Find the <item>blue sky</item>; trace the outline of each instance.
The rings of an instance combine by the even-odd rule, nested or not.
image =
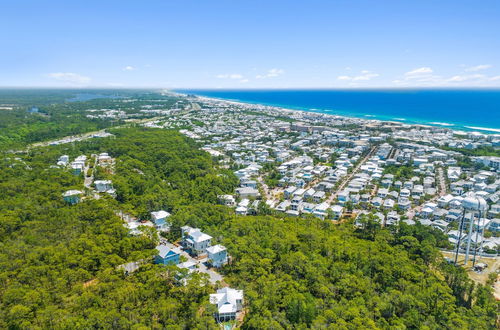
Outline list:
[[[343,88],[390,87],[500,87],[500,1],[424,0],[367,1],[347,0],[302,1],[182,0],[115,1],[111,0],[50,1],[3,0],[0,4],[0,86],[117,87],[214,88]]]

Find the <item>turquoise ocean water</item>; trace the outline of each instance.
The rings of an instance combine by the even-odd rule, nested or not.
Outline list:
[[[177,92],[229,100],[283,107],[291,109],[371,119],[390,120],[410,123],[425,124],[467,130],[481,130],[486,133],[500,132],[500,89],[437,90],[432,90],[177,90]]]

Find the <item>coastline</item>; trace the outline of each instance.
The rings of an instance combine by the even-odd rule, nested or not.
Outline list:
[[[470,124],[462,123],[443,122],[432,120],[421,120],[413,118],[393,118],[390,116],[367,114],[345,113],[345,111],[339,111],[328,109],[313,108],[295,107],[276,104],[271,104],[264,102],[253,102],[236,99],[223,98],[203,95],[194,93],[188,93],[172,90],[167,90],[166,92],[185,96],[192,95],[204,100],[222,102],[246,107],[251,106],[264,107],[281,111],[314,113],[329,116],[361,120],[369,122],[374,121],[384,123],[396,123],[410,126],[436,128],[448,129],[458,134],[464,134],[474,132],[490,135],[500,134],[500,128],[494,128],[475,126]]]

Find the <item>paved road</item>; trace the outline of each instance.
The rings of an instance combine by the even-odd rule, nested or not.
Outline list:
[[[437,186],[439,187],[439,193],[437,194],[432,198],[428,201],[426,203],[430,202],[434,202],[436,201],[441,197],[447,194],[446,181],[444,177],[444,173],[442,168],[440,166],[437,170],[438,178]],[[406,216],[410,219],[413,219],[415,215],[421,211],[423,207],[423,205],[419,205],[411,208],[406,212]]]
[[[439,195],[442,196],[446,195],[447,191],[446,178],[445,180],[444,172],[442,167],[439,167],[437,170],[438,177]]]
[[[371,158],[378,148],[374,146],[375,147],[372,147],[368,154],[361,160],[351,172],[351,173],[346,176],[341,180],[343,180],[338,189],[328,198],[327,202],[331,204],[337,197],[338,193],[342,191],[346,185],[359,170],[362,165],[370,158]]]

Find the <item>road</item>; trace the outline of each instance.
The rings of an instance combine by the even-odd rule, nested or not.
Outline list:
[[[342,191],[343,190],[345,186],[359,170],[362,165],[370,158],[373,156],[377,149],[376,145],[370,149],[370,150],[366,156],[359,162],[351,172],[351,173],[346,176],[342,179],[342,183],[339,186],[337,190],[333,193],[331,195],[327,200],[327,202],[331,204],[337,197],[338,193]]]
[[[446,195],[447,191],[446,185],[446,181],[442,167],[437,168],[437,185],[439,192],[438,194],[437,194],[427,202],[434,202],[438,200],[442,196]],[[406,212],[406,216],[410,219],[413,219],[415,215],[421,211],[423,207],[423,205],[419,205],[411,208]]]
[[[88,176],[89,169],[90,171],[90,167],[88,164],[85,168],[84,173],[84,185],[85,187],[90,189],[93,182],[94,176],[94,171],[96,167],[97,163],[97,157],[95,154],[95,158],[91,173],[91,174],[92,175]]]
[[[111,127],[104,129],[70,136],[62,137],[57,139],[44,141],[31,144],[27,146],[25,150],[19,150],[14,152],[19,153],[25,152],[32,148],[39,147],[47,146],[54,143],[61,143],[59,144],[81,141],[91,138],[95,135],[106,133],[107,129],[121,128],[125,127],[130,123],[135,123],[144,124],[149,122],[153,122],[164,117],[153,117],[155,118],[135,119],[126,120],[127,123],[123,125]]]
[[[439,192],[439,196],[443,196],[446,195],[447,191],[447,188],[446,179],[444,175],[444,172],[442,167],[439,167],[437,170]]]

